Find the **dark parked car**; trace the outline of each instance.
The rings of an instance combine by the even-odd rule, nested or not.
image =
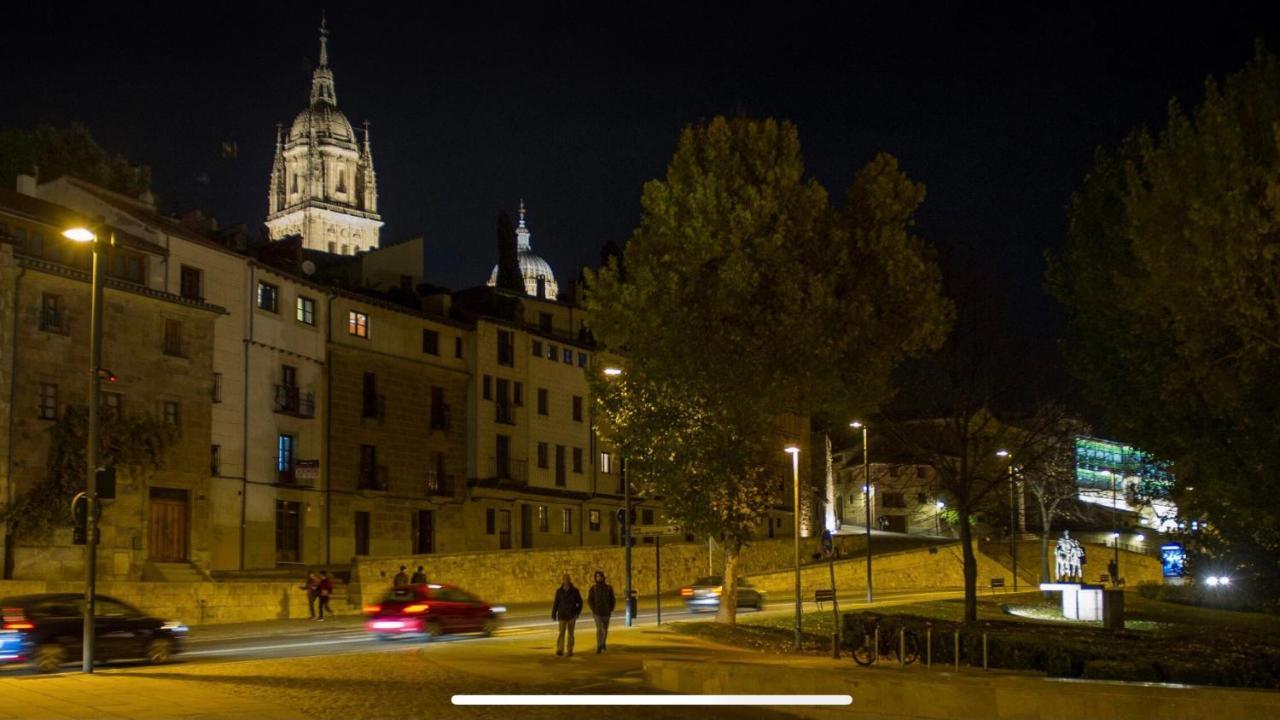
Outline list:
[[[723,578],[719,576],[711,576],[699,579],[694,583],[681,589],[681,595],[688,609],[692,612],[715,611],[719,609],[723,587]],[[756,589],[746,580],[739,578],[737,582],[737,608],[745,608],[763,609],[765,600],[764,593]]]
[[[60,593],[22,596],[0,600],[3,623],[0,627],[0,662],[15,663],[30,662],[41,672],[53,672],[66,663],[81,658],[82,652],[84,598],[81,594]],[[97,596],[95,600],[96,631],[94,644],[96,662],[143,658],[154,663],[164,663],[180,651],[187,629],[182,623],[151,617],[124,603],[106,596]]]
[[[433,583],[403,586],[392,589],[379,604],[367,606],[363,609],[371,616],[366,622],[366,629],[380,639],[389,639],[408,636],[424,637],[429,640],[447,634],[477,632],[489,637],[497,628],[504,608],[492,606],[458,587]]]

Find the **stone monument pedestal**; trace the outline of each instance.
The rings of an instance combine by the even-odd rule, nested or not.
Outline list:
[[[1104,620],[1103,607],[1103,595],[1104,587],[1100,585],[1088,585],[1077,583],[1041,583],[1039,587],[1042,591],[1062,592],[1062,611],[1063,617],[1070,620],[1085,621],[1100,621]]]

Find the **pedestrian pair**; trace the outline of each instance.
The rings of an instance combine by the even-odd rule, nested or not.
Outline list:
[[[552,619],[558,621],[558,633],[556,647],[556,656],[566,655],[572,658],[574,646],[574,633],[577,619],[581,613],[583,606],[582,594],[573,584],[569,575],[565,574],[555,596],[552,611]],[[597,570],[594,575],[594,581],[589,591],[587,603],[592,613],[596,628],[597,654],[604,652],[607,648],[607,640],[609,621],[616,605],[614,592],[602,571]]]

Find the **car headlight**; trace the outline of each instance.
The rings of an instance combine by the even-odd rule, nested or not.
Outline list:
[[[177,634],[182,634],[188,632],[189,628],[179,621],[171,620],[162,624],[161,629]]]
[[[504,606],[494,606],[490,608],[491,612],[496,613],[505,613],[508,609]]]

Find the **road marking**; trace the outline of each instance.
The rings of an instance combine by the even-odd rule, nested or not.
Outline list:
[[[712,695],[622,695],[570,694],[566,695],[454,695],[451,702],[455,705],[478,706],[847,706],[852,704],[852,697],[848,695],[776,695],[754,694]]]

